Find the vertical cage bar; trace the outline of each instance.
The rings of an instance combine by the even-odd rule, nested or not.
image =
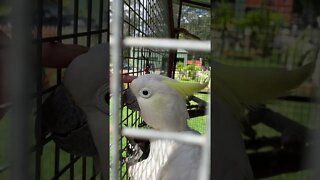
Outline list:
[[[98,30],[101,31],[102,31],[103,27],[103,11],[104,1],[102,0],[100,0],[99,7],[99,26]],[[102,33],[99,33],[98,38],[98,43],[102,43]]]
[[[63,12],[62,10],[63,2],[62,0],[58,0],[58,20],[57,33],[58,41],[61,42],[62,30],[62,20]],[[59,177],[60,159],[60,150],[57,144],[55,146],[55,154],[54,177]],[[61,74],[62,73],[61,69],[57,69],[57,84],[60,84],[61,82],[62,77]]]
[[[74,178],[74,162],[75,164],[74,159],[74,155],[70,154],[70,161],[72,164],[70,166],[70,180],[73,180]]]
[[[211,17],[210,28],[210,37],[211,43],[210,41],[211,47],[210,56],[208,57],[211,57],[210,68],[211,66],[210,79],[213,80],[213,61],[214,57],[213,53],[214,41],[214,36],[213,32],[214,28],[213,24],[215,19],[214,18],[214,10],[213,12],[214,6],[214,0],[211,0],[210,3],[210,12],[209,12]],[[209,103],[210,108],[209,108],[208,108],[210,115],[209,113],[210,118],[208,119],[210,122],[210,129],[211,127],[210,134],[210,139],[213,140],[211,130],[213,130],[213,117],[211,113],[212,112],[214,111],[211,108],[212,108],[213,96],[215,95],[211,94],[210,95],[210,105]],[[213,148],[215,144],[214,143],[216,142],[210,141],[210,169],[212,169],[213,155]],[[209,178],[210,179],[214,178],[213,177],[212,173],[210,171]],[[210,90],[214,89],[213,88],[213,83],[210,83]]]
[[[9,66],[8,78],[10,78],[9,91],[13,97],[12,117],[10,126],[11,130],[10,153],[10,179],[15,180],[20,180],[31,179],[29,169],[30,165],[29,146],[30,131],[29,126],[31,122],[31,102],[29,98],[35,84],[33,80],[34,71],[33,67],[35,58],[33,55],[31,46],[32,38],[32,28],[31,24],[32,20],[32,14],[34,5],[32,2],[21,0],[12,1],[12,8],[11,20],[13,29],[12,30],[12,45],[10,51],[10,64],[6,64]]]
[[[55,151],[54,158],[55,156],[54,165],[54,177],[59,177],[59,173],[60,157],[60,152],[59,148],[57,144],[55,144]]]
[[[107,38],[107,42],[110,42],[110,33],[111,35],[110,30],[110,12],[111,14],[110,9],[110,0],[108,0],[106,1],[107,13],[106,11],[107,17],[106,16],[107,22],[107,30],[108,28],[107,34],[108,32]]]
[[[87,16],[87,32],[92,32],[91,31],[92,19],[92,2],[91,0],[87,0],[88,11]],[[89,33],[87,36],[87,46],[90,47],[91,43],[91,34]]]
[[[183,3],[182,0],[180,0],[179,5],[178,17],[177,22],[177,28],[180,28],[181,26],[181,21],[182,11],[182,7]],[[179,33],[177,33],[176,37],[178,40],[179,36]]]
[[[62,0],[58,0],[58,24],[57,31],[58,41],[61,42],[62,31],[63,15],[63,2]],[[57,84],[60,84],[62,79],[62,73],[61,69],[57,69]]]
[[[86,171],[87,169],[86,166],[87,168],[86,164],[87,160],[86,162],[86,157],[83,157],[82,160],[82,180],[86,180]]]
[[[63,18],[63,2],[62,0],[58,0],[58,22],[57,31],[57,35],[59,38],[60,39],[62,34],[62,30]]]
[[[92,178],[91,176],[90,180],[95,180],[96,178],[95,170],[94,163],[94,158],[92,158]]]
[[[37,120],[35,122],[35,130],[36,142],[37,146],[35,154],[35,178],[36,180],[40,180],[41,176],[41,157],[43,149],[42,144],[43,137],[42,132],[41,119],[42,121],[42,69],[42,45],[41,41],[42,37],[42,33],[43,19],[42,20],[43,14],[43,10],[42,12],[43,6],[43,1],[41,0],[37,0],[37,36],[37,42],[37,58],[36,56],[37,62],[37,68],[36,66],[37,72],[37,106],[36,104],[37,110],[36,109],[37,117],[36,115]]]
[[[200,180],[209,180],[210,178],[210,167],[211,149],[211,106],[209,101],[207,111],[208,116],[207,121],[207,126],[205,135],[204,135],[206,139],[206,143],[203,145],[202,149],[202,153],[200,166],[199,177]]]
[[[167,10],[169,14],[168,16],[169,28],[169,35],[171,38],[175,38],[174,27],[173,13],[172,0],[167,0]],[[167,66],[168,64],[167,72],[167,76],[173,78],[174,78],[174,73],[175,67],[174,67],[176,63],[175,62],[176,60],[177,50],[170,50],[169,53],[169,60]]]
[[[120,85],[121,81],[120,76],[120,71],[122,52],[122,37],[123,15],[123,0],[113,1],[112,4],[113,13],[112,16],[112,36],[110,49],[111,55],[111,60],[113,67],[113,75],[111,78],[111,92],[113,97],[112,100],[113,107],[112,108],[112,115],[113,117],[112,122],[113,138],[112,155],[111,153],[112,161],[112,167],[111,171],[113,180],[117,180],[119,176],[118,168],[119,166],[119,154],[118,150],[119,142],[118,143],[119,137],[120,107],[120,92],[121,88]]]
[[[73,43],[76,44],[78,43],[77,32],[78,34],[78,21],[79,15],[78,17],[79,7],[79,0],[74,0],[74,13],[73,36]],[[69,157],[71,165],[70,164],[69,175],[69,179],[72,180],[74,179],[74,163],[75,165],[74,159],[75,159],[74,155],[70,154]],[[62,7],[63,7],[62,1],[60,5],[59,3],[59,15],[60,23],[63,23],[63,11]],[[60,33],[63,33],[62,32],[62,24],[59,24],[60,29]],[[60,75],[59,79],[63,78],[61,76],[61,69],[59,73]],[[61,37],[62,34],[60,34]]]
[[[78,24],[79,14],[78,16],[79,12],[79,0],[74,0],[74,18],[73,23],[74,21],[73,28],[73,35],[74,33],[73,43],[76,44],[78,43],[78,36],[77,38],[78,30]]]

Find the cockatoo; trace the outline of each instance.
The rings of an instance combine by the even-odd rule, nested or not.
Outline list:
[[[45,101],[43,107],[43,115],[42,120],[44,134],[50,131],[55,142],[64,150],[70,153],[83,156],[97,156],[98,160],[96,164],[101,168],[103,178],[107,180],[108,164],[108,150],[109,146],[108,142],[109,104],[108,106],[109,90],[108,79],[109,73],[108,69],[109,63],[109,48],[107,44],[101,44],[92,48],[86,53],[81,55],[74,59],[68,67],[62,82],[55,90]]]
[[[141,116],[146,123],[148,125],[154,129],[165,132],[186,132],[195,134],[199,134],[188,127],[187,120],[189,117],[186,105],[186,97],[191,95],[203,89],[208,84],[188,83],[182,83],[164,76],[152,74],[147,74],[136,78],[138,79],[133,80],[130,86],[130,90],[137,100],[140,110]],[[176,148],[183,148],[184,146],[172,140],[151,140],[149,154],[147,158],[130,166],[128,172],[132,180],[154,180],[159,178],[161,169],[164,167],[171,154],[174,153]],[[189,161],[184,165],[191,165],[193,161]],[[192,148],[193,152],[198,152],[196,148]]]
[[[253,179],[253,174],[251,168],[245,149],[241,133],[241,129],[240,120],[246,107],[251,107],[258,103],[284,94],[289,90],[296,87],[303,82],[306,78],[310,76],[316,62],[312,62],[298,69],[289,71],[283,68],[255,68],[231,66],[213,62],[213,83],[211,108],[213,127],[211,135],[213,140],[211,164],[213,170],[211,173],[211,178],[224,180],[245,179]],[[166,161],[160,170],[158,175],[158,179],[197,179],[197,167],[199,167],[201,152],[200,148],[192,145],[183,145],[175,143],[172,145],[167,142],[167,145],[176,146],[169,150],[170,156],[166,155]],[[149,88],[158,78],[143,78],[137,83],[132,82],[130,89],[134,92],[140,107],[142,118],[154,128],[165,127],[170,129],[179,128],[179,124],[183,124],[181,119],[179,122],[172,121],[167,124],[167,121],[160,121],[161,114],[166,114],[160,105],[162,101],[156,99],[159,105],[152,109],[150,103],[148,106],[148,96],[152,97],[154,90]],[[145,160],[138,163],[135,165],[141,168],[141,163],[145,166],[141,169],[131,166],[128,172],[138,177],[137,172],[144,174],[149,171],[151,160],[149,160],[149,167]],[[157,149],[155,147],[156,143],[153,141],[154,146],[151,145],[149,159]],[[152,79],[150,83],[146,83],[145,86],[134,84],[142,84],[149,81],[143,79]],[[172,93],[166,93],[159,97],[164,98]],[[180,106],[184,103],[180,101],[180,105],[176,104],[176,106]],[[179,102],[174,99],[173,103]],[[163,89],[158,87],[159,91]],[[148,93],[151,89],[151,95]],[[173,112],[178,110],[172,109]],[[194,162],[189,164],[188,162]]]

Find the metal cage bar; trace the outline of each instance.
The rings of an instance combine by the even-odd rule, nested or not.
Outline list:
[[[114,75],[110,78],[111,82],[111,93],[113,97],[112,102],[113,106],[112,111],[113,118],[112,122],[113,136],[113,145],[111,151],[111,158],[112,156],[111,163],[112,161],[111,168],[111,172],[112,176],[111,179],[117,180],[119,176],[118,167],[118,161],[119,157],[118,150],[119,143],[118,142],[119,137],[120,107],[120,92],[121,88],[119,82],[121,82],[120,77],[120,66],[121,59],[120,59],[122,52],[122,33],[123,11],[123,1],[112,1],[112,8],[113,9],[112,16],[112,25],[111,23],[112,31],[112,37],[110,38],[111,42],[110,41],[111,62],[113,66]]]
[[[129,47],[133,46],[138,47],[159,48],[166,49],[173,49],[182,48],[188,50],[200,51],[209,52],[211,49],[210,41],[206,41],[188,40],[177,40],[167,39],[147,38],[130,38],[128,37],[123,40],[124,45]]]
[[[125,38],[123,42],[124,45],[128,47],[132,47],[137,48],[135,47],[152,48],[170,49],[183,48],[191,49],[195,50],[210,51],[210,43],[208,42],[204,42],[192,41],[192,47],[190,47],[190,42],[189,46],[185,46],[186,42],[184,41],[173,40],[163,39],[158,39],[136,38]],[[140,131],[139,136],[140,137],[148,138],[151,135],[155,137],[161,137],[163,138],[163,135],[166,135],[165,133],[159,132],[158,136],[156,134],[152,133],[143,135]],[[131,136],[135,131],[139,131],[140,130],[135,130],[123,129],[123,131],[127,136],[131,131]],[[115,162],[119,156],[118,154],[117,156],[118,151],[115,149],[112,151],[116,152],[113,159],[115,159],[111,162],[115,164]],[[113,120],[113,128],[118,128],[118,121],[120,120]],[[118,166],[113,166],[112,174],[116,171]],[[167,138],[179,137],[181,136],[177,136],[167,135],[168,136],[164,136]],[[121,84],[114,82],[112,82],[112,86],[117,85],[119,86]],[[179,140],[186,139],[191,139],[182,136],[184,135],[180,135],[183,137]],[[118,105],[116,105],[116,106],[111,109],[118,109]],[[117,179],[118,177],[113,175],[113,179]],[[118,92],[120,89],[120,87],[116,87]],[[114,146],[116,149],[118,146],[116,143]],[[112,8],[116,11],[119,11],[119,9]],[[113,71],[118,72],[118,68]],[[120,113],[116,111],[115,111],[112,113]],[[121,38],[117,39],[122,41]],[[137,30],[134,27],[134,31]],[[145,132],[147,130],[145,130],[141,132]],[[113,140],[116,141],[116,138]],[[139,134],[135,134],[136,136]],[[114,93],[117,91],[112,92]],[[138,37],[140,36],[139,34]]]
[[[32,41],[31,26],[32,19],[31,18],[33,5],[29,2],[21,0],[12,2],[13,9],[11,18],[13,27],[12,34],[12,44],[10,52],[12,60],[10,65],[7,64],[10,70],[9,75],[11,83],[10,84],[10,91],[12,91],[14,96],[13,113],[11,121],[10,161],[10,179],[17,180],[30,179],[29,145],[30,141],[30,119],[31,112],[29,95],[32,90],[29,83],[33,84],[34,80],[32,76],[33,69],[31,65],[33,63],[34,57],[32,53],[29,53],[32,49],[30,45]]]
[[[38,0],[36,6],[31,3],[16,1],[12,3],[15,12],[12,16],[13,24],[13,47],[15,52],[20,52],[14,54],[16,61],[16,65],[24,69],[11,72],[18,72],[14,75],[10,74],[15,82],[22,80],[22,72],[24,81],[17,84],[13,83],[16,95],[17,95],[17,101],[8,102],[0,105],[1,108],[13,108],[17,113],[14,118],[10,120],[15,130],[10,132],[14,133],[11,138],[21,136],[20,140],[25,142],[23,143],[19,142],[19,148],[14,138],[12,140],[15,151],[11,151],[12,156],[10,164],[1,164],[0,173],[7,171],[11,173],[13,179],[42,179],[43,176],[48,177],[43,170],[45,157],[43,155],[43,151],[52,140],[52,136],[43,137],[41,126],[41,121],[42,103],[44,96],[52,92],[62,80],[62,69],[58,69],[56,73],[57,84],[44,89],[42,80],[43,76],[42,57],[42,43],[57,41],[63,43],[73,39],[73,44],[80,43],[78,37],[87,37],[87,45],[91,46],[93,43],[92,37],[98,35],[97,42],[108,41],[109,38],[103,40],[103,34],[109,34],[109,22],[104,21],[104,7],[109,4],[109,0],[100,0],[99,15],[99,28],[93,31],[93,22],[90,15],[93,11],[92,1],[88,2],[88,17],[87,32],[78,32],[79,7],[80,5],[79,0],[74,0],[74,24],[68,26],[72,28],[72,33],[68,34],[64,31],[65,25],[65,18],[63,9],[64,1],[58,0],[56,9],[57,15],[57,21],[54,26],[55,30],[55,35],[49,37],[45,36],[45,29],[43,5],[44,0]],[[53,157],[52,179],[60,179],[65,178],[68,172],[69,179],[76,179],[76,165],[82,158],[82,179],[87,179],[88,173],[88,159],[77,156],[67,154],[59,149],[58,146],[53,146],[54,150],[52,155]],[[28,119],[21,122],[17,123],[18,119],[29,117],[26,113],[32,110],[29,102],[35,100],[36,105],[35,112],[37,120],[35,120],[35,144],[31,147],[25,147],[30,137],[29,126],[33,121]],[[35,171],[30,177],[31,164],[26,165],[29,161],[30,156],[34,157],[34,168],[31,169]],[[64,165],[61,156],[68,156],[68,163]],[[34,57],[30,57],[34,49],[30,49],[35,47],[36,53]],[[29,77],[36,74],[36,83]],[[34,38],[31,37],[32,27],[34,31]],[[34,84],[37,92],[31,90]],[[37,22],[31,22],[32,18],[36,18]],[[92,175],[91,179],[94,179],[96,175]],[[30,65],[35,65],[33,70]],[[34,13],[32,7],[36,7]],[[37,61],[32,63],[31,59]],[[21,168],[22,164],[24,167],[23,171]],[[25,61],[20,61],[23,57]],[[22,155],[26,150],[26,154]],[[23,64],[28,62],[28,65]],[[30,54],[26,53],[27,50]]]
[[[125,13],[123,18],[124,26],[124,35],[128,35],[121,42],[124,46],[124,57],[123,63],[125,64],[132,60],[133,67],[137,67],[138,69],[131,71],[125,72],[126,68],[123,67],[122,74],[140,75],[149,73],[149,70],[145,67],[151,63],[157,63],[157,61],[152,58],[159,58],[164,54],[168,55],[170,49],[172,53],[178,48],[182,47],[188,49],[191,47],[183,45],[186,44],[193,44],[193,50],[197,49],[198,51],[210,52],[210,45],[209,41],[204,42],[196,41],[179,41],[165,38],[171,37],[174,38],[172,15],[172,7],[168,4],[173,2],[171,1],[152,1],[128,0],[124,2],[124,11]],[[131,112],[127,109],[123,108],[119,118],[115,124],[113,118],[113,129],[119,123],[125,126],[130,126],[139,127],[141,124],[141,119],[138,113]],[[125,156],[125,148],[128,146],[123,143],[124,139],[123,137],[119,138],[118,143],[113,145],[113,153],[117,152],[120,154],[114,156],[112,162],[112,176],[119,166],[120,165],[115,166],[115,161],[118,161],[119,156]],[[170,75],[173,61],[171,63],[166,59],[161,66],[161,70],[164,70],[164,74]],[[120,174],[116,177],[113,176],[113,179],[121,178],[129,178],[123,170],[121,176]],[[114,16],[114,12],[120,10],[118,9],[112,8],[113,11],[112,16]],[[118,83],[118,89],[120,92],[121,88],[119,82]],[[117,105],[111,109],[118,109],[118,105]],[[118,72],[118,70],[114,68],[113,72]],[[113,18],[112,23],[117,23]],[[116,85],[113,81],[111,86]],[[114,142],[118,138],[113,138]],[[122,161],[121,167],[124,165]],[[125,127],[123,130],[127,130]],[[160,14],[164,16],[159,16]]]
[[[130,137],[137,137],[147,139],[165,139],[185,142],[186,143],[198,144],[202,146],[201,169],[199,173],[199,179],[204,180],[209,179],[210,161],[211,137],[210,128],[211,130],[210,121],[210,109],[208,112],[208,123],[206,135],[204,137],[202,136],[179,133],[161,132],[152,130],[148,130],[124,128],[122,129],[121,133]],[[185,44],[186,40],[179,40],[157,39],[135,38],[125,38],[122,43],[127,46],[144,47],[150,47],[168,49],[174,49],[183,48],[193,50],[200,50],[208,52],[212,51],[211,50],[211,41],[191,41],[194,43],[186,43]],[[155,44],[158,43],[158,45]]]
[[[43,10],[39,10],[43,8],[43,2],[42,0],[38,0],[37,3],[37,12],[38,10],[37,19],[38,19],[37,26],[37,33],[36,37],[37,41],[37,70],[37,113],[39,115],[35,118],[39,118],[36,121],[36,145],[41,144],[43,143],[41,123],[40,119],[42,118],[42,94],[39,92],[42,92],[42,85],[43,87],[42,78],[43,78],[42,73],[41,61],[42,57],[42,48],[41,43],[42,31],[43,21],[42,23]],[[41,178],[41,159],[42,151],[43,151],[42,147],[38,147],[36,150],[35,155],[35,178],[36,180],[40,180]]]
[[[94,24],[91,20],[95,13],[93,9],[95,1],[87,1],[87,22],[85,32],[79,27],[80,9],[83,8],[80,0],[74,0],[71,2],[73,5],[73,21],[71,32],[65,30],[65,15],[64,7],[66,2],[62,0],[57,0],[58,5],[55,10],[57,14],[57,21],[55,25],[55,35],[47,37],[43,35],[44,31],[43,12],[42,10],[44,1],[38,0],[37,11],[38,21],[36,27],[37,59],[40,67],[42,54],[41,53],[42,43],[49,42],[71,42],[74,44],[79,44],[82,42],[80,38],[84,37],[87,46],[89,47],[94,44],[93,39],[98,36],[97,41],[100,43],[105,41],[103,34],[108,34],[106,38],[108,42],[110,33],[109,26],[110,15],[109,6],[109,0],[99,0],[99,18],[96,30]],[[134,37],[151,37],[155,38],[164,37],[169,37],[167,26],[169,23],[167,18],[162,17],[154,18],[161,11],[164,15],[168,8],[164,1],[160,1],[131,0],[125,2],[132,12],[128,14],[134,18],[133,24],[131,21],[127,22],[129,30],[129,34]],[[168,68],[169,65],[165,63],[170,47],[158,47],[151,44],[150,46],[143,44],[139,47],[135,45],[126,46],[128,51],[128,56],[123,58],[129,62],[132,59],[137,60],[132,63],[138,68],[127,74],[140,75],[150,71],[145,67],[151,64],[157,64],[157,68],[161,69],[162,74],[164,69]],[[76,164],[82,163],[82,179],[86,179],[88,175],[88,158],[71,155],[64,153],[57,145],[54,146],[53,171],[53,175],[52,179],[61,179],[65,178],[72,179],[76,179]],[[43,175],[42,167],[44,158],[42,150],[51,142],[52,136],[42,137],[39,123],[36,128],[37,133],[36,136],[37,142],[30,150],[35,154],[35,179],[41,179]],[[37,93],[31,97],[37,97],[37,118],[41,118],[41,104],[44,96],[51,92],[62,82],[63,74],[63,69],[58,69],[56,73],[56,85],[43,89],[42,78],[42,69],[38,66],[37,73],[38,73],[37,80]],[[134,120],[133,126],[137,126],[141,123],[141,119],[138,113],[131,113],[127,110],[128,117],[123,116],[119,117],[122,123],[130,124]],[[105,4],[108,7],[106,15],[107,22],[104,21],[104,16],[103,12]],[[115,14],[123,12],[113,9],[112,16],[116,18]],[[60,157],[68,155],[67,163]],[[199,43],[206,47],[201,49],[206,52],[209,46]],[[122,61],[118,61],[119,70],[123,71],[120,65]],[[4,166],[0,171],[7,170]],[[119,31],[113,31],[116,36]],[[123,150],[126,146],[121,144]],[[131,39],[126,37],[125,41]],[[123,53],[118,51],[118,55]],[[105,29],[105,23],[108,25]],[[120,87],[118,92],[122,91]],[[120,121],[117,125],[119,128]],[[94,179],[95,175],[90,178]],[[119,26],[123,26],[121,22]],[[125,174],[121,177],[125,178]],[[176,43],[182,43],[174,41]],[[6,106],[12,103],[8,103]]]

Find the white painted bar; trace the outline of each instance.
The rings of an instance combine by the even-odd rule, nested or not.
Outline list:
[[[164,132],[151,129],[133,128],[123,128],[122,131],[122,135],[136,138],[147,139],[165,139],[178,141],[184,143],[188,143],[192,144],[199,145],[203,146],[206,141],[204,136],[189,133],[175,132]]]
[[[166,39],[146,38],[141,38],[125,37],[123,41],[123,45],[129,47],[145,47],[149,48],[166,49],[182,49],[195,51],[199,51],[210,52],[211,50],[211,42],[209,41],[189,40]],[[111,39],[112,43],[113,39]]]
[[[207,118],[207,125],[205,137],[205,142],[202,148],[202,154],[200,168],[199,174],[200,180],[209,180],[211,160],[211,116],[210,109],[211,111],[211,106],[210,99],[208,105],[208,106],[206,114],[208,115]]]
[[[113,107],[112,108],[112,113],[113,117],[112,121],[113,137],[113,145],[111,151],[111,180],[118,180],[119,174],[118,168],[119,166],[119,159],[120,155],[118,151],[120,133],[119,135],[120,110],[120,94],[121,86],[120,88],[121,83],[120,74],[121,59],[122,55],[122,39],[123,11],[123,0],[118,0],[116,1],[112,1],[112,5],[113,13],[112,17],[111,28],[113,35],[114,41],[110,43],[111,61],[113,68],[113,74],[110,79],[111,83],[111,93],[113,97],[112,100]]]

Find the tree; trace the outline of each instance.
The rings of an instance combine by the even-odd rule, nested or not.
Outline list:
[[[185,29],[189,31],[188,32],[198,37],[202,40],[210,40],[211,34],[210,28],[211,20],[210,11],[203,9],[196,8],[188,6],[182,6],[181,18],[181,22],[180,27]],[[199,58],[201,57],[204,61],[208,62],[210,58],[208,53],[193,52],[189,51],[189,55],[191,55],[193,59],[194,58]],[[188,38],[181,34],[180,34],[179,38],[182,39]],[[177,8],[175,11],[177,12]]]
[[[185,66],[184,65],[183,70],[187,72],[187,76],[193,80],[196,78],[196,74],[198,70],[199,72],[199,67],[195,66],[194,64],[190,64],[190,65]]]
[[[259,9],[257,10],[253,10],[249,12],[242,18],[237,21],[236,26],[241,29],[250,28],[252,32],[251,35],[251,42],[255,42],[250,46],[252,46],[257,49],[261,49],[262,51],[262,56],[269,56],[272,50],[269,46],[273,40],[272,36],[273,32],[274,31],[284,24],[284,18],[282,14],[263,9]]]
[[[222,40],[220,48],[220,54],[223,54],[224,50],[226,36],[227,26],[229,26],[233,24],[234,14],[233,6],[231,3],[227,3],[223,1],[223,2],[217,4],[215,11],[215,16],[213,22],[213,28],[217,30],[221,30],[221,38]]]
[[[209,11],[202,9],[195,8],[187,6],[183,6],[182,9],[181,24],[181,28],[185,28],[186,29],[191,33],[197,36],[202,40],[206,40],[210,39],[210,21],[211,19]],[[184,37],[179,37],[182,38]]]

